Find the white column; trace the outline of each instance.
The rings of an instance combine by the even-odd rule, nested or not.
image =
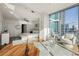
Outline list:
[[[45,13],[43,13],[41,14],[40,25],[40,36],[42,36],[45,41],[47,36],[48,38],[49,30],[49,15]]]

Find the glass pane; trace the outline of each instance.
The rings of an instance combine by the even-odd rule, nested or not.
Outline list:
[[[59,20],[58,19],[59,13],[55,13],[57,14],[51,14],[50,17],[50,26],[51,32],[59,33],[58,32],[58,27],[59,23],[58,25]]]
[[[69,33],[76,32],[78,29],[78,7],[74,7],[74,8],[69,9],[65,11],[65,33]]]
[[[55,16],[55,20],[59,19],[58,18],[58,13],[56,13]]]
[[[50,26],[52,30],[52,31],[57,32],[58,32],[58,22],[52,22],[50,25]]]
[[[51,19],[55,19],[55,14],[53,15],[51,15]]]
[[[58,14],[60,13],[55,13],[57,14],[51,14],[50,19],[51,17],[52,22],[54,20],[58,20]]]

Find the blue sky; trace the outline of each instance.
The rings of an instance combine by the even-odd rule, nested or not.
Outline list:
[[[74,7],[74,8],[69,9],[65,11],[65,24],[69,24],[69,26],[70,28],[73,24],[77,26],[76,27],[78,26],[78,7]]]

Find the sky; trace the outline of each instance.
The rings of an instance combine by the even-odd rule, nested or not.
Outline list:
[[[69,26],[70,28],[73,24],[77,26],[75,27],[78,27],[78,7],[76,7],[66,10],[65,11],[65,24],[69,24]]]

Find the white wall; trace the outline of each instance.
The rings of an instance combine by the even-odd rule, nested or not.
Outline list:
[[[16,36],[21,34],[21,24],[28,24],[17,19],[4,19],[3,24],[3,31],[5,27],[7,28],[9,33],[10,33],[10,36]],[[48,37],[49,31],[49,15],[44,13],[42,14],[40,14],[39,23],[40,34],[39,32],[40,36],[41,37],[45,40],[46,40],[47,35]],[[31,29],[35,26],[33,25],[34,24],[30,25],[29,26],[28,31],[31,31],[29,29]],[[20,26],[19,27],[19,29],[16,28],[16,25]]]
[[[33,23],[28,23],[24,21],[21,21],[17,19],[4,19],[3,22],[3,32],[5,28],[9,30],[8,31],[10,34],[10,36],[17,36],[21,34],[21,29],[22,31],[21,26],[22,24],[26,24],[27,26],[27,31],[29,32],[34,29],[35,24]],[[19,27],[19,29],[17,28],[16,27]],[[18,25],[19,26],[17,26],[17,25]]]
[[[32,21],[31,24],[27,24],[27,32],[34,31],[35,25],[35,24],[39,22],[36,21]]]
[[[24,21],[20,21],[20,24],[26,24],[26,28],[27,32],[25,33],[29,33],[30,31],[34,31],[35,25],[36,24],[38,24],[38,21],[36,20],[32,20],[31,22],[31,20],[28,22]]]
[[[0,32],[2,28],[2,31],[4,31],[6,27],[8,29],[8,31],[10,33],[11,36],[16,36],[16,35],[19,35],[21,33],[21,24],[25,24],[25,22],[22,23],[20,23],[20,21],[17,19],[16,18],[22,19],[21,20],[25,18],[27,19],[30,19],[32,20],[35,19],[39,17],[39,14],[35,12],[35,13],[33,13],[31,12],[31,9],[28,9],[28,8],[24,8],[25,7],[19,6],[17,5],[17,6],[15,6],[15,10],[13,11],[14,13],[12,14],[11,15],[13,15],[13,17],[11,18],[10,14],[8,14],[9,13],[9,9],[1,7],[4,9],[6,9],[6,11],[5,12],[3,11],[2,12],[4,12],[3,16],[4,15],[4,18],[3,18],[4,19],[2,25],[1,25],[2,16],[0,15]],[[30,31],[30,29],[32,29],[35,26],[32,24],[32,25],[28,25],[29,27],[28,27],[28,31]],[[19,25],[20,28],[19,29],[16,29],[16,25]],[[3,27],[1,28],[1,27]],[[10,19],[9,18],[10,18]]]
[[[7,28],[9,33],[10,33],[10,36],[16,36],[20,34],[21,32],[21,26],[19,22],[19,20],[15,19],[4,19],[4,23],[2,24],[4,24],[3,29],[6,27]],[[17,27],[18,24],[19,30]]]
[[[0,34],[2,31],[2,22],[3,18],[0,10]]]

